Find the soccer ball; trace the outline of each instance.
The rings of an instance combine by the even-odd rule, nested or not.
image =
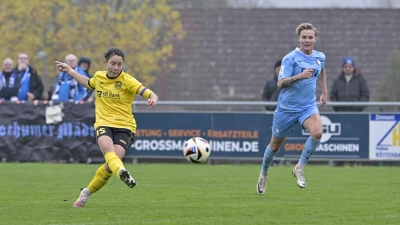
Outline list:
[[[209,143],[204,139],[200,137],[195,137],[186,141],[183,147],[183,154],[186,159],[187,160],[192,163],[204,163],[209,158],[211,151],[211,149]]]

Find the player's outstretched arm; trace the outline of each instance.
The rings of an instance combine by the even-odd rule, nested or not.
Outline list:
[[[84,86],[84,87],[89,88],[88,83],[89,78],[86,76],[80,74],[73,69],[67,64],[59,61],[55,61],[56,66],[59,71],[66,72],[71,76],[79,83]]]

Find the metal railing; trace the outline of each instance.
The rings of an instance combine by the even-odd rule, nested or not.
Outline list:
[[[157,103],[159,105],[201,105],[228,106],[237,105],[254,106],[276,106],[278,102],[272,101],[162,101],[162,100]],[[326,106],[355,106],[353,107],[362,106],[400,106],[400,102],[327,102]],[[136,101],[132,104],[143,105],[147,104],[147,102],[145,101]],[[320,104],[317,101],[316,104]]]
[[[160,100],[157,104],[162,111],[249,111],[256,112],[265,111],[265,106],[276,106],[278,102],[274,101],[164,101]],[[319,109],[321,112],[325,112],[334,111],[332,107],[365,107],[364,112],[400,112],[400,102],[330,102],[328,101],[326,105]],[[144,111],[151,110],[142,107],[148,103],[145,101],[135,101],[133,104],[133,111]],[[316,101],[316,105],[320,104]]]

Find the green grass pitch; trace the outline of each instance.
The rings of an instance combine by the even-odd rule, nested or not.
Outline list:
[[[354,168],[348,167],[306,166],[305,173],[308,188],[302,189],[297,187],[295,179],[291,174],[292,167],[284,166],[271,167],[266,194],[261,196],[256,193],[256,184],[261,165],[205,165],[183,164],[125,164],[139,184],[132,190],[114,176],[104,188],[90,197],[84,208],[72,208],[73,203],[78,196],[81,188],[87,185],[99,165],[69,164],[23,163],[18,164],[0,163],[0,204],[0,225],[14,224],[88,224],[92,225],[107,224],[280,224],[400,224],[400,179],[398,167],[374,167],[362,166]]]

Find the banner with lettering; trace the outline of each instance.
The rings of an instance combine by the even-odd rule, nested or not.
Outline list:
[[[371,114],[369,124],[370,122],[370,130],[369,137],[370,151],[369,158],[371,159],[400,160],[400,114]]]
[[[135,142],[127,154],[130,156],[145,156],[172,157],[183,156],[182,149],[185,141],[193,137],[202,137],[209,142],[212,150],[212,157],[260,157],[264,154],[264,150],[270,138],[271,133],[270,128],[272,124],[271,116],[264,114],[220,113],[136,113],[135,116],[138,125],[138,129],[135,136]]]
[[[212,149],[211,157],[220,158],[259,158],[263,157],[264,151],[270,140],[273,115],[261,113],[166,113],[159,114],[154,113],[137,113],[138,129],[134,144],[126,155],[133,156],[171,157],[182,156],[182,146],[187,139],[198,136],[202,137],[209,141]],[[323,127],[323,134],[321,142],[313,156],[317,158],[336,159],[368,159],[368,143],[368,114],[325,114],[321,116]],[[288,137],[276,157],[293,158],[298,158],[309,135],[298,123]]]
[[[94,106],[89,104],[76,104],[69,102],[59,104],[49,105],[41,103],[36,104],[28,103],[20,104],[5,102],[0,104],[0,158],[10,161],[57,161],[61,160],[66,161],[85,162],[90,157],[102,157],[101,153],[98,149],[95,141],[93,124],[94,122]]]

